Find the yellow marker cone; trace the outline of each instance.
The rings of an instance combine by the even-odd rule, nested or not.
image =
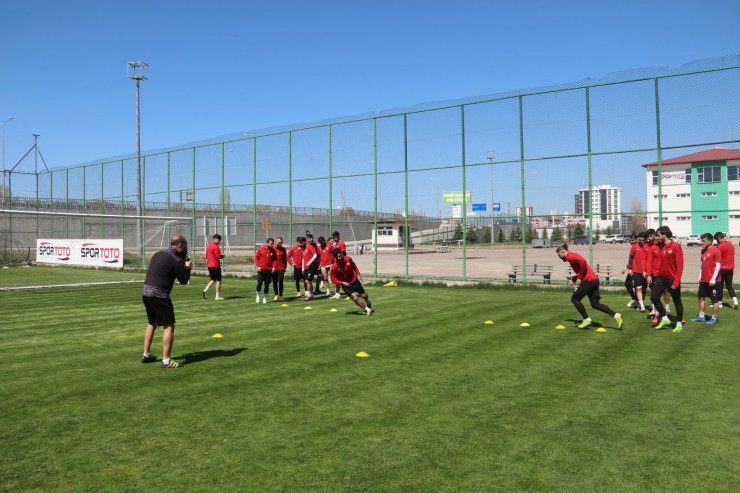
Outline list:
[[[284,303],[279,306],[283,307],[288,307],[289,305],[285,303]]]
[[[223,338],[223,335],[220,333],[216,333],[211,336],[213,338]]]
[[[398,286],[398,284],[396,280],[393,280],[389,282],[385,284],[384,283],[384,287],[394,287]]]
[[[365,358],[369,356],[369,354],[363,351],[359,352],[355,355],[356,357]]]
[[[520,324],[520,327],[530,327],[530,324],[526,322],[522,322],[524,323]]]
[[[335,308],[333,308],[328,311],[332,312],[336,312],[339,311]]]
[[[600,327],[596,329],[595,332],[602,333],[608,332],[606,331],[608,330],[604,328],[604,327]]]
[[[307,306],[303,309],[306,310],[310,310],[313,308],[309,306]]]
[[[495,323],[491,320],[487,320],[483,322],[485,323],[484,324],[488,325],[492,325]]]
[[[566,327],[561,324],[555,327],[555,329],[560,330],[562,330],[566,328]]]

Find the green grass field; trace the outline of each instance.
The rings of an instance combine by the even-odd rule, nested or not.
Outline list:
[[[740,364],[740,313],[725,308],[715,328],[689,323],[682,334],[652,330],[643,316],[634,311],[625,313],[625,330],[617,332],[614,320],[591,309],[590,316],[608,330],[604,333],[573,328],[578,317],[567,289],[457,288],[371,285],[367,288],[377,312],[371,317],[361,316],[350,301],[317,300],[308,304],[301,301],[256,305],[253,280],[225,280],[223,302],[201,299],[202,277],[189,286],[176,286],[173,296],[178,321],[174,355],[185,367],[171,370],[139,363],[145,318],[138,284],[0,293],[3,317],[0,332],[0,491],[399,491],[737,491],[740,460]],[[628,299],[624,293],[605,293],[604,301],[620,311]],[[686,295],[686,318],[695,313],[695,297]],[[155,335],[155,354],[161,355],[161,331]]]

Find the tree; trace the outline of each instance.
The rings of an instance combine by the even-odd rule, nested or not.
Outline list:
[[[505,234],[504,233],[503,229],[499,229],[498,237],[497,239],[498,243],[502,243],[506,242]]]
[[[462,240],[463,236],[463,233],[462,226],[459,222],[456,226],[455,231],[453,235],[453,240]]]
[[[632,222],[632,231],[638,232],[647,230],[647,221],[646,212],[643,207],[639,198],[637,197],[633,197],[631,203],[631,212],[633,213]]]
[[[548,241],[548,230],[546,227],[542,232],[542,239],[546,241],[547,239]]]
[[[532,226],[528,227],[525,233],[525,242],[527,243],[531,243],[533,239],[537,238],[536,231],[531,227]]]
[[[485,227],[481,241],[483,243],[491,243],[492,236],[491,233],[491,229],[493,229],[489,227]]]
[[[510,233],[510,241],[517,242],[521,242],[522,236],[521,228],[517,227],[513,228]]]
[[[474,226],[470,226],[468,229],[467,234],[467,243],[477,243],[478,240],[476,228]]]
[[[563,233],[560,227],[555,227],[552,231],[551,237],[551,241],[554,242],[561,242],[563,239]]]
[[[567,240],[570,241],[574,238],[574,231],[571,227],[567,227],[566,232],[567,236]]]
[[[575,238],[582,236],[585,234],[584,230],[580,223],[578,223],[575,227],[573,231],[573,234]]]

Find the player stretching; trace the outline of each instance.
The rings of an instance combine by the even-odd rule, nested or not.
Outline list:
[[[331,281],[337,285],[341,285],[345,293],[361,308],[365,311],[366,315],[370,316],[374,311],[368,296],[363,287],[360,271],[352,259],[348,256],[340,248],[335,248],[332,252],[335,259],[330,270]]]
[[[331,241],[333,245],[333,248],[338,248],[343,251],[346,256],[346,245],[344,241],[340,237],[340,233],[337,231],[333,231]],[[341,297],[340,292],[339,294],[340,286],[337,284],[335,284],[335,293],[333,297],[335,299],[340,299]]]
[[[683,252],[680,246],[672,240],[672,233],[669,227],[661,226],[656,231],[656,239],[662,244],[660,269],[653,281],[653,288],[651,292],[651,300],[658,313],[659,322],[654,329],[662,329],[669,326],[671,322],[661,301],[661,297],[665,292],[669,292],[674,302],[677,320],[674,332],[681,332],[683,328],[683,307],[681,297],[680,285],[684,264]]]
[[[275,259],[274,238],[267,238],[266,243],[256,251],[254,258],[255,265],[257,270],[256,303],[261,303],[266,304],[273,272]],[[260,293],[264,285],[264,293],[261,298]]]
[[[572,269],[575,275],[568,281],[568,285],[578,284],[575,293],[571,296],[571,301],[583,318],[583,320],[578,326],[578,328],[585,328],[589,326],[592,321],[581,301],[584,297],[588,296],[592,308],[596,309],[613,317],[617,322],[618,330],[622,328],[623,322],[621,314],[616,312],[606,305],[600,302],[599,279],[589,265],[584,257],[576,253],[568,251],[568,245],[564,244],[557,248],[556,252],[563,262],[569,262]],[[576,283],[577,279],[580,283]]]
[[[719,308],[717,296],[717,288],[722,286],[721,281],[718,282],[721,266],[721,254],[718,248],[713,246],[713,237],[711,233],[706,233],[701,236],[702,248],[698,295],[699,303],[699,315],[691,320],[693,322],[704,322],[709,325],[718,324],[717,315]],[[712,300],[712,317],[708,322],[705,317],[706,303],[707,296]]]
[[[720,250],[722,262],[720,273],[722,283],[729,293],[733,300],[733,309],[739,309],[738,300],[733,285],[733,279],[735,255],[735,249],[733,244],[725,239],[725,235],[721,232],[717,232],[713,237],[717,242],[717,248]],[[718,289],[718,298],[719,306],[722,307],[723,293],[724,289],[721,284]]]
[[[221,264],[221,259],[225,258],[221,251],[219,245],[222,238],[219,234],[214,234],[211,241],[206,250],[206,263],[208,270],[210,279],[202,293],[204,300],[206,297],[206,293],[214,283],[216,286],[216,291],[215,300],[224,300],[221,296],[221,283],[222,279]]]

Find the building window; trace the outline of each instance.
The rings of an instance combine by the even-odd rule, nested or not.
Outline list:
[[[658,221],[661,219],[658,217],[653,217],[654,221]],[[664,217],[663,216],[662,221],[666,221],[670,218],[666,217]]]
[[[691,168],[687,168],[686,170],[685,168],[685,183],[691,183]]]
[[[705,216],[701,216],[702,220],[715,220],[719,217],[716,215],[703,215]]]
[[[729,218],[732,219],[740,219],[740,215],[730,215]]]
[[[728,180],[729,181],[735,181],[740,180],[740,165],[729,165],[731,166],[727,166]]]
[[[713,197],[717,196],[717,192],[701,192],[701,196],[704,197]]]
[[[677,216],[676,219],[678,221],[688,221],[692,218],[689,216]]]
[[[663,198],[667,198],[668,196],[667,194],[663,194],[662,197]],[[657,199],[659,197],[656,193],[655,195],[652,196]]]
[[[740,191],[730,191],[729,190],[728,195],[740,195]]]
[[[703,167],[697,168],[697,173],[698,183],[716,183],[721,181],[721,167],[717,166],[711,166],[709,167]]]
[[[691,197],[689,196],[692,194],[688,193],[680,193],[676,194],[676,197],[681,198]]]
[[[657,185],[658,183],[658,172],[657,170],[653,170],[652,173],[652,185]]]

